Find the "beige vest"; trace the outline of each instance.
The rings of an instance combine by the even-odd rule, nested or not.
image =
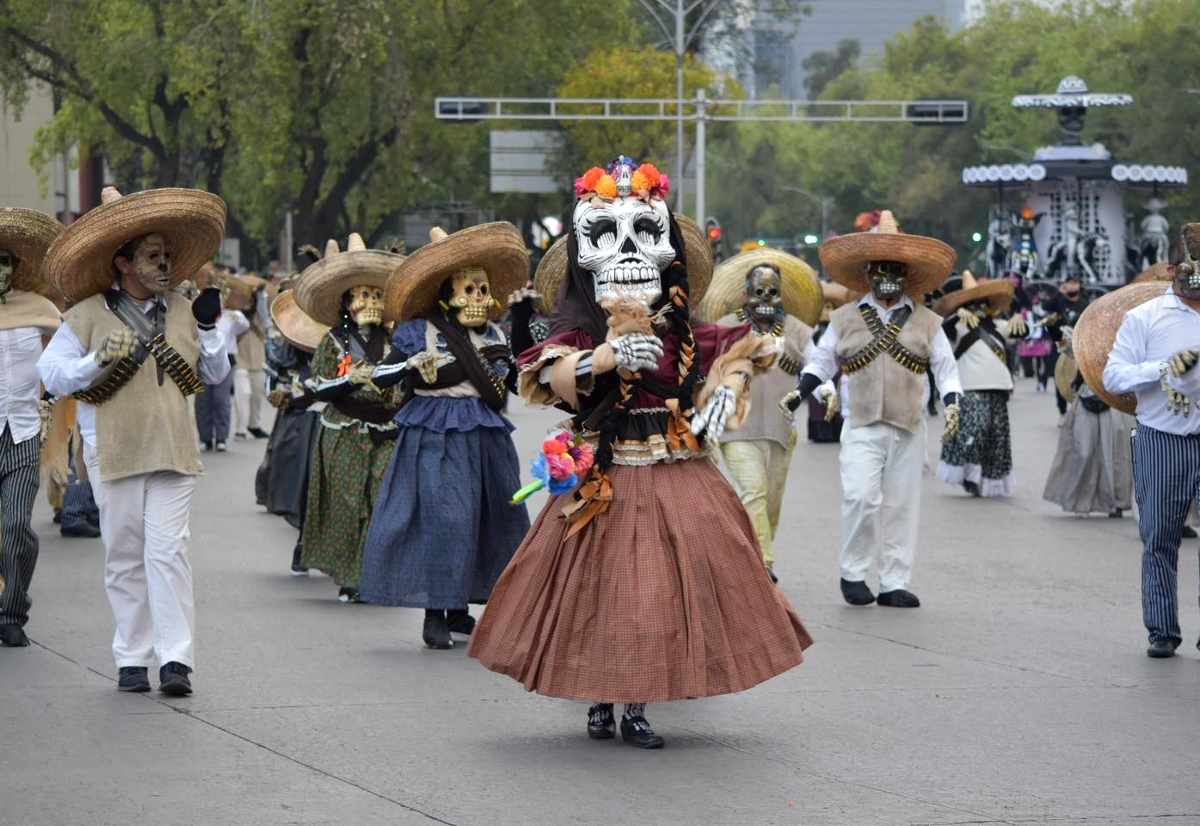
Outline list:
[[[260,328],[257,319],[251,321],[250,329],[239,337],[237,341],[237,366],[248,371],[259,371],[265,369],[265,337]]]
[[[925,412],[925,403],[928,391],[928,379],[924,373],[917,373],[901,365],[888,353],[880,353],[869,365],[847,376],[850,406],[848,419],[852,427],[884,422],[911,432],[919,432]],[[849,303],[835,310],[830,318],[837,337],[837,356],[840,362],[851,358],[870,344],[875,337],[860,314],[857,303]],[[898,343],[918,357],[929,360],[932,350],[932,343],[941,325],[942,318],[924,307],[917,304],[899,336]]]
[[[96,407],[96,428],[97,450],[102,481],[112,481],[131,476],[159,471],[171,471],[187,475],[196,475],[202,472],[195,428],[188,413],[189,402],[169,376],[164,375],[162,386],[158,384],[157,367],[153,357],[148,356],[132,379],[106,402]],[[95,295],[67,310],[65,320],[88,352],[96,351],[106,335],[125,326],[107,307],[103,295]],[[194,370],[198,368],[200,349],[196,326],[188,300],[174,293],[167,293],[166,337],[168,342]]]

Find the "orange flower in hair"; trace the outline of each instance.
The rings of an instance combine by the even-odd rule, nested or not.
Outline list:
[[[617,196],[617,185],[615,180],[611,175],[605,174],[598,180],[595,186],[595,191],[601,198],[612,199]]]
[[[644,198],[648,196],[653,185],[645,174],[640,170],[634,172],[631,178],[631,186],[634,193]]]

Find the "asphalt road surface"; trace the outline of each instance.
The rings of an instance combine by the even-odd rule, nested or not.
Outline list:
[[[1134,519],[1074,518],[1040,500],[1057,435],[1052,399],[1024,381],[1013,404],[1018,489],[1010,500],[972,500],[926,474],[921,532],[913,589],[925,604],[917,610],[847,607],[838,595],[838,447],[802,444],[794,459],[777,550],[781,584],[817,639],[804,665],[741,695],[651,706],[647,715],[669,744],[659,753],[585,738],[585,705],[535,696],[465,657],[465,645],[448,652],[429,652],[420,641],[421,611],[338,604],[331,580],[288,576],[293,529],[254,505],[252,480],[264,443],[233,442],[230,454],[207,457],[191,520],[198,624],[196,695],[180,700],[116,692],[99,540],[60,539],[43,499],[34,518],[42,537],[28,649],[0,649],[0,824],[843,824],[1200,824],[1200,668],[1196,541],[1186,541],[1180,565],[1184,644],[1172,661],[1147,660],[1139,597],[1140,549]],[[525,462],[556,415],[517,407],[518,449]]]

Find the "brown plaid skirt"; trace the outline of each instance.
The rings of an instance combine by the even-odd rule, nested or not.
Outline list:
[[[751,522],[734,491],[710,459],[697,459],[669,464],[613,467],[610,471],[614,494],[610,509],[565,542],[566,523],[559,514],[570,495],[549,501],[494,589],[484,616],[474,632],[469,653],[488,668],[520,681],[527,689],[549,696],[596,702],[651,702],[704,697],[744,690],[798,665],[812,639],[784,596],[766,574]]]

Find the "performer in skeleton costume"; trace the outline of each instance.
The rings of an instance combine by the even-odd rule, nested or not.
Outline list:
[[[960,425],[957,433],[943,443],[937,478],[960,487],[973,496],[1011,496],[1013,483],[1011,434],[1007,404],[1014,384],[1007,357],[1008,338],[1022,338],[1029,330],[1020,315],[1007,320],[999,318],[1010,311],[1016,287],[1006,279],[977,281],[969,270],[962,273],[962,287],[940,298],[933,311],[945,318],[943,328],[952,344],[964,393],[961,400]]]
[[[661,748],[664,742],[646,722],[645,703],[703,697],[743,690],[798,665],[812,639],[765,571],[753,527],[737,496],[708,455],[726,428],[742,422],[748,409],[750,376],[771,366],[778,346],[773,338],[751,334],[748,327],[692,326],[691,307],[703,297],[712,273],[706,238],[694,224],[681,225],[665,204],[669,181],[652,166],[621,157],[606,169],[594,168],[578,180],[569,234],[545,255],[534,282],[553,307],[551,337],[521,356],[520,392],[529,402],[571,410],[570,437],[594,448],[594,458],[579,488],[551,498],[494,589],[487,610],[472,637],[470,653],[487,666],[545,695],[591,701],[587,731],[596,740],[615,737],[614,702],[626,704],[620,724],[623,741],[641,748]]]
[[[475,626],[467,605],[486,603],[495,583],[530,527],[525,505],[513,506],[509,499],[521,484],[518,457],[510,434],[514,428],[503,415],[509,392],[516,387],[516,365],[505,334],[488,316],[498,315],[508,296],[528,279],[528,253],[518,229],[508,223],[489,223],[448,235],[435,227],[430,243],[407,258],[388,281],[387,316],[397,320],[389,362],[407,367],[374,379],[381,386],[404,383],[405,400],[394,420],[399,429],[396,448],[375,509],[365,547],[362,595],[366,602],[425,609],[423,640],[432,649],[452,648],[451,632],[469,635]]]
[[[149,691],[147,668],[155,658],[160,664],[160,688],[165,693],[182,696],[192,691],[194,612],[193,588],[187,541],[192,496],[201,465],[187,398],[207,384],[219,384],[230,370],[229,356],[216,325],[221,308],[218,290],[205,290],[192,303],[171,289],[217,253],[223,234],[226,204],[217,196],[194,189],[156,189],[124,197],[110,186],[102,192],[102,205],[84,215],[61,235],[47,254],[47,275],[73,305],[38,364],[43,381],[51,394],[76,394],[87,471],[95,491],[106,554],[106,589],[116,624],[113,646],[121,691]]]
[[[47,291],[42,264],[48,248],[64,228],[54,219],[35,210],[0,208],[0,366],[0,494],[0,646],[22,647],[30,645],[24,630],[32,603],[28,593],[39,553],[39,540],[30,523],[39,483],[41,453],[49,424],[50,404],[42,399],[41,384],[36,366],[45,341],[60,327],[59,309],[41,293]]]
[[[820,245],[821,260],[830,278],[865,296],[834,311],[830,324],[801,376],[800,386],[787,401],[792,408],[840,370],[848,376],[848,410],[840,457],[843,494],[842,519],[841,588],[844,599],[851,605],[866,605],[877,601],[865,580],[877,565],[880,579],[879,605],[894,607],[918,607],[919,599],[907,589],[916,545],[920,503],[921,476],[925,460],[927,372],[933,370],[946,410],[946,438],[957,433],[961,387],[952,348],[941,328],[942,319],[918,302],[945,281],[957,257],[951,247],[935,239],[901,233],[891,212],[883,211],[874,230],[840,236]]]
[[[397,429],[392,419],[400,402],[397,388],[378,388],[372,381],[374,368],[390,354],[389,330],[384,326],[384,288],[391,273],[404,257],[395,253],[367,249],[360,235],[351,233],[346,251],[340,252],[336,241],[329,240],[324,257],[304,270],[295,289],[297,307],[314,320],[331,328],[314,352],[308,386],[316,400],[326,402],[311,463],[300,568],[318,568],[338,583],[340,602],[357,602],[362,566],[362,551],[374,504],[394,449]]]
[[[774,536],[777,530],[787,478],[797,438],[792,413],[778,403],[795,387],[796,375],[802,367],[813,336],[812,324],[818,320],[823,301],[816,274],[804,261],[775,249],[761,248],[724,260],[715,270],[712,283],[698,309],[697,317],[733,327],[749,324],[754,333],[779,337],[783,351],[774,365],[752,383],[748,418],[735,430],[726,430],[720,441],[726,467],[753,524],[761,549],[764,563],[775,582]],[[823,396],[836,399],[830,384]],[[830,415],[837,413],[836,403],[828,408]]]

